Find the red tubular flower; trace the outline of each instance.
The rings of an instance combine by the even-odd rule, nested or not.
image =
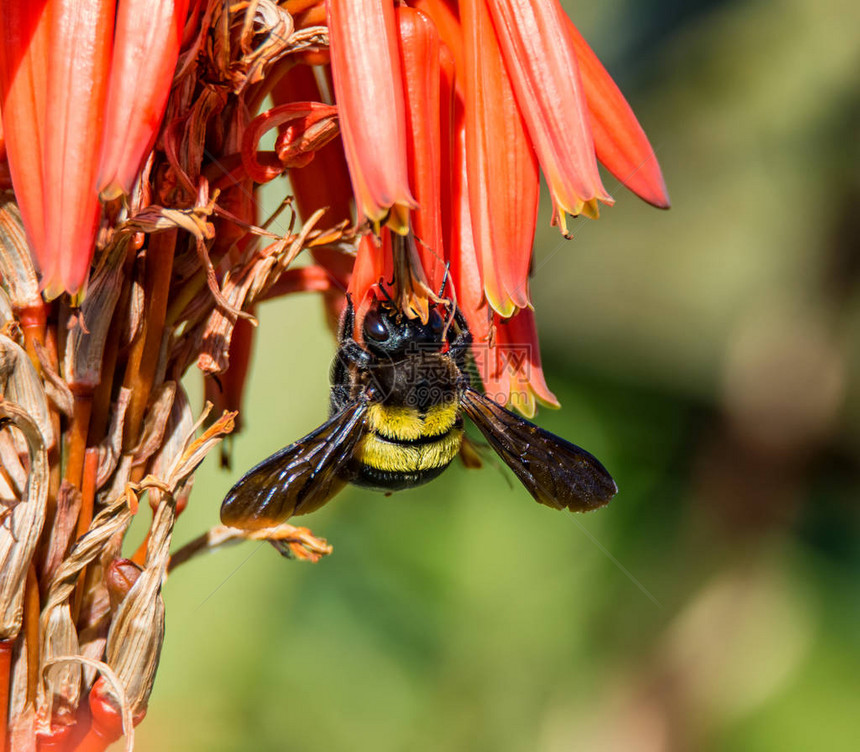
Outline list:
[[[390,237],[390,233],[383,230],[379,239],[367,234],[361,237],[358,246],[357,253],[348,291],[351,296],[356,307],[360,312],[367,307],[371,299],[373,286],[381,279],[385,278],[387,260],[389,269],[393,266],[390,262],[393,257]]]
[[[289,167],[304,167],[314,159],[316,151],[337,135],[336,108],[317,102],[293,102],[276,106],[258,116],[250,123],[244,133],[241,152],[245,172],[257,183],[265,183],[279,176]],[[258,142],[265,132],[276,127],[281,128],[274,153],[263,155],[257,151]]]
[[[289,169],[289,179],[299,216],[303,221],[320,209],[326,210],[318,224],[322,227],[332,227],[344,221],[351,222],[353,217],[353,197],[349,173],[341,139],[334,139],[317,151],[313,161],[302,167]],[[320,247],[312,249],[314,260],[327,271],[331,282],[328,290],[324,292],[327,317],[330,328],[336,332],[345,299],[343,293],[349,285],[354,259],[334,248]],[[322,96],[312,69],[306,65],[296,65],[281,77],[272,90],[272,99],[276,106],[294,101],[320,101]]]
[[[306,219],[319,209],[323,208],[327,210],[320,222],[320,226],[332,226],[342,221],[352,219],[352,206],[353,200],[348,167],[344,156],[342,142],[337,138],[317,151],[313,160],[305,166],[289,169],[289,179],[300,217]],[[273,87],[272,98],[275,106],[297,102],[323,101],[313,70],[307,65],[298,65],[286,72]],[[283,134],[285,129],[282,125],[279,130]]]
[[[19,0],[0,3],[0,104],[10,171],[25,227],[39,264],[43,265],[44,234],[43,177],[43,149],[47,88],[47,69],[50,29],[50,14],[43,5]]]
[[[416,206],[409,189],[406,150],[405,112],[393,4],[393,0],[327,0],[333,77],[345,152],[351,175],[360,222],[367,219],[376,229],[385,222],[397,232],[405,234],[409,228],[407,210]]]
[[[599,161],[623,184],[642,199],[658,208],[665,209],[670,208],[670,201],[659,164],[648,140],[631,108],[611,77],[573,23],[568,18],[567,29],[570,35],[583,78],[583,89],[589,110],[596,154]]]
[[[110,0],[61,0],[53,4],[57,13],[53,21],[49,62],[48,99],[52,122],[46,130],[44,173],[46,218],[44,251],[46,261],[42,268],[42,284],[48,296],[53,297],[64,291],[73,292],[84,286],[92,257],[100,210],[100,206],[95,188],[114,19],[115,4]]]
[[[103,197],[109,199],[130,193],[142,161],[153,145],[164,113],[179,52],[188,6],[188,0],[121,0],[118,4],[115,43],[105,121],[105,131],[98,185]]]
[[[32,9],[32,4],[19,2],[4,3],[2,13],[2,107],[9,146],[10,171],[47,297],[54,297],[63,291],[76,292],[85,282],[91,260],[100,207],[94,187],[96,175],[113,26],[114,3],[103,0],[53,0]]]
[[[487,305],[482,277],[473,235],[469,201],[468,176],[466,165],[466,140],[464,119],[461,102],[455,107],[451,170],[452,182],[450,193],[453,197],[450,229],[446,238],[450,256],[450,272],[457,304],[466,319],[473,341],[472,349],[478,371],[481,375],[492,372],[488,362],[491,326],[491,311]]]
[[[532,418],[536,411],[536,400],[547,406],[559,407],[558,400],[546,385],[541,363],[536,325],[533,310],[523,308],[508,320],[494,316],[495,338],[488,360],[494,370],[489,373],[485,387],[497,402],[514,407],[527,417]]]
[[[488,303],[503,316],[510,316],[519,308],[529,306],[527,278],[538,211],[539,188],[537,163],[525,131],[484,0],[465,0],[461,3],[462,19],[465,32],[465,89],[466,143],[471,212],[475,244],[480,261]]]
[[[556,0],[486,0],[514,90],[533,145],[550,188],[555,210],[554,221],[558,223],[563,233],[567,234],[566,214],[598,216],[597,201],[612,205],[613,201],[602,184],[598,170],[588,110],[582,88],[581,77],[571,38],[567,31],[568,19]]]
[[[396,12],[400,43],[399,47],[406,103],[407,140],[407,158],[411,185],[419,207],[411,212],[412,225],[417,241],[417,249],[431,288],[438,292],[445,274],[445,258],[442,229],[441,198],[440,69],[440,39],[435,27],[428,17],[418,10],[402,6]]]

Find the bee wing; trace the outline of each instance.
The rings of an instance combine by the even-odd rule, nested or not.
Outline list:
[[[359,403],[349,405],[307,436],[275,453],[247,472],[226,495],[221,507],[222,524],[248,530],[256,530],[280,524],[292,516],[314,511],[333,497],[349,480],[348,465],[352,457],[357,443],[364,433],[365,404]]]
[[[596,458],[584,450],[516,415],[471,388],[467,388],[462,399],[463,408],[493,449],[512,470],[527,489],[538,502],[559,509],[565,508],[575,511],[588,511],[606,505],[618,490],[610,475]]]

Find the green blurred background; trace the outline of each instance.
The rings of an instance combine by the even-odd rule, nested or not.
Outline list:
[[[149,715],[138,731],[138,750],[530,751],[603,750],[860,750],[860,516],[857,501],[860,484],[860,248],[860,5],[845,1],[678,2],[617,0],[568,9],[627,95],[654,143],[675,204],[668,214],[648,208],[608,179],[617,207],[575,225],[575,240],[564,242],[542,214],[533,287],[548,382],[564,404],[561,411],[541,411],[539,423],[597,454],[617,479],[622,492],[605,510],[577,517],[540,507],[498,467],[469,472],[456,465],[433,484],[390,497],[352,488],[302,523],[333,543],[336,552],[316,565],[284,561],[267,544],[244,544],[177,569],[166,587],[167,637]],[[244,469],[318,425],[327,414],[328,366],[334,350],[318,298],[297,296],[264,305],[241,435],[228,474],[211,457],[199,473],[189,509],[177,523],[177,545],[216,523],[220,499]]]

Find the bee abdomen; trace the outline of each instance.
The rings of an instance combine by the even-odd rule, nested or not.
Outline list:
[[[455,406],[439,406],[433,416],[398,407],[393,409],[378,405],[369,422],[369,432],[363,439],[355,454],[356,463],[354,483],[384,490],[399,490],[424,483],[434,478],[444,470],[459,452],[462,441],[462,420]]]

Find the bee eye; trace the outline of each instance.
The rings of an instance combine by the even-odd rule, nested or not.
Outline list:
[[[363,329],[365,337],[378,342],[383,342],[389,338],[389,332],[384,323],[378,311],[370,310],[365,317],[363,325]]]

